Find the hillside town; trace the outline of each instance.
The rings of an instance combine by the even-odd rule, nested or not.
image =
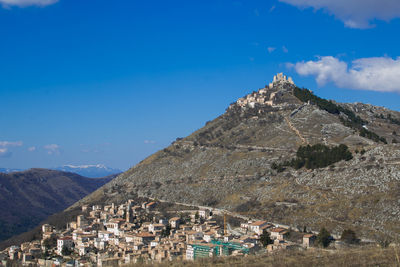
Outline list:
[[[283,85],[289,85],[288,89],[292,87],[289,86],[295,86],[292,78],[287,76],[282,73],[279,73],[273,77],[273,81],[265,87],[242,98],[239,98],[235,103],[242,108],[247,106],[251,108],[254,108],[256,104],[264,105],[273,106],[275,105],[275,101],[279,94],[282,94],[282,90],[277,91],[272,89],[276,88],[284,89]]]
[[[278,227],[266,221],[243,221],[240,226],[233,229],[227,222],[225,216],[223,221],[219,223],[212,209],[199,209],[176,211],[167,216],[162,212],[158,211],[157,207],[160,203],[156,201],[146,201],[138,204],[131,200],[121,205],[105,205],[81,206],[81,214],[66,225],[65,229],[55,229],[52,225],[46,224],[42,225],[41,240],[37,240],[10,247],[0,253],[0,265],[10,266],[14,263],[21,264],[25,266],[113,266],[132,263],[150,263],[177,260],[193,260],[206,257],[232,256],[244,256],[259,253],[268,253],[286,249],[303,249],[311,246],[317,237],[313,234],[295,232],[288,228]],[[297,242],[289,241],[290,237],[296,236]],[[269,241],[265,244],[265,236]]]

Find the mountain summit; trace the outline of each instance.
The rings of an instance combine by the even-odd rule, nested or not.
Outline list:
[[[357,230],[361,235],[370,237],[397,236],[400,232],[400,210],[398,199],[400,192],[400,146],[396,144],[400,139],[400,113],[367,104],[342,104],[320,98],[308,90],[297,87],[290,78],[278,73],[271,84],[247,95],[229,106],[225,113],[185,138],[180,138],[164,149],[152,155],[78,203],[120,202],[136,196],[146,196],[164,200],[224,208],[244,214],[257,216],[296,227],[317,230],[322,226],[329,227],[334,233],[349,228]]]
[[[280,74],[275,75],[272,82],[266,87],[250,94],[243,98],[239,98],[236,103],[238,105],[243,108],[247,107],[251,108],[255,108],[256,105],[263,105],[274,106],[279,98],[283,93],[288,92],[292,92],[295,86],[293,81],[291,77],[287,78],[283,73],[278,73]]]

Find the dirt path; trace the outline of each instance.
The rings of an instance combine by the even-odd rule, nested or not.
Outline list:
[[[293,126],[293,125],[287,117],[285,117],[285,120],[291,130],[302,140],[303,144],[308,144],[308,142],[301,134],[297,128]]]

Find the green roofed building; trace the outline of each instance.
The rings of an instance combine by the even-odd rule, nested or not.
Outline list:
[[[186,260],[194,260],[200,258],[204,258],[218,256],[227,256],[231,255],[233,251],[239,251],[245,254],[249,254],[249,249],[244,247],[240,243],[228,242],[224,242],[217,240],[212,240],[211,243],[199,243],[189,244],[186,251]]]

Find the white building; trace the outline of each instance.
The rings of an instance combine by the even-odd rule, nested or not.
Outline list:
[[[278,228],[271,229],[271,238],[277,240],[284,240],[284,239],[287,235],[290,232],[286,229],[282,228],[278,227]]]
[[[198,213],[200,217],[205,219],[209,218],[211,214],[210,210],[206,209],[200,209],[198,212]]]
[[[154,232],[159,231],[163,229],[164,229],[165,225],[163,224],[150,224],[148,227],[149,232],[156,233]]]
[[[53,231],[53,227],[52,226],[48,224],[44,224],[43,226],[42,224],[42,232],[44,233],[48,233]]]
[[[190,245],[187,246],[186,255],[186,260],[194,260],[194,248]]]
[[[98,238],[102,241],[109,241],[111,237],[112,238],[113,237],[113,233],[106,231],[98,231]]]
[[[62,237],[57,240],[57,253],[60,255],[62,255],[62,251],[64,247],[71,249],[73,246],[73,241],[72,237]]]
[[[248,229],[253,232],[259,235],[261,235],[264,230],[273,226],[266,221],[257,221],[250,224],[249,223]]]
[[[171,228],[178,228],[179,226],[180,218],[178,217],[173,217],[175,218],[171,218],[169,221],[169,222],[171,226]]]

